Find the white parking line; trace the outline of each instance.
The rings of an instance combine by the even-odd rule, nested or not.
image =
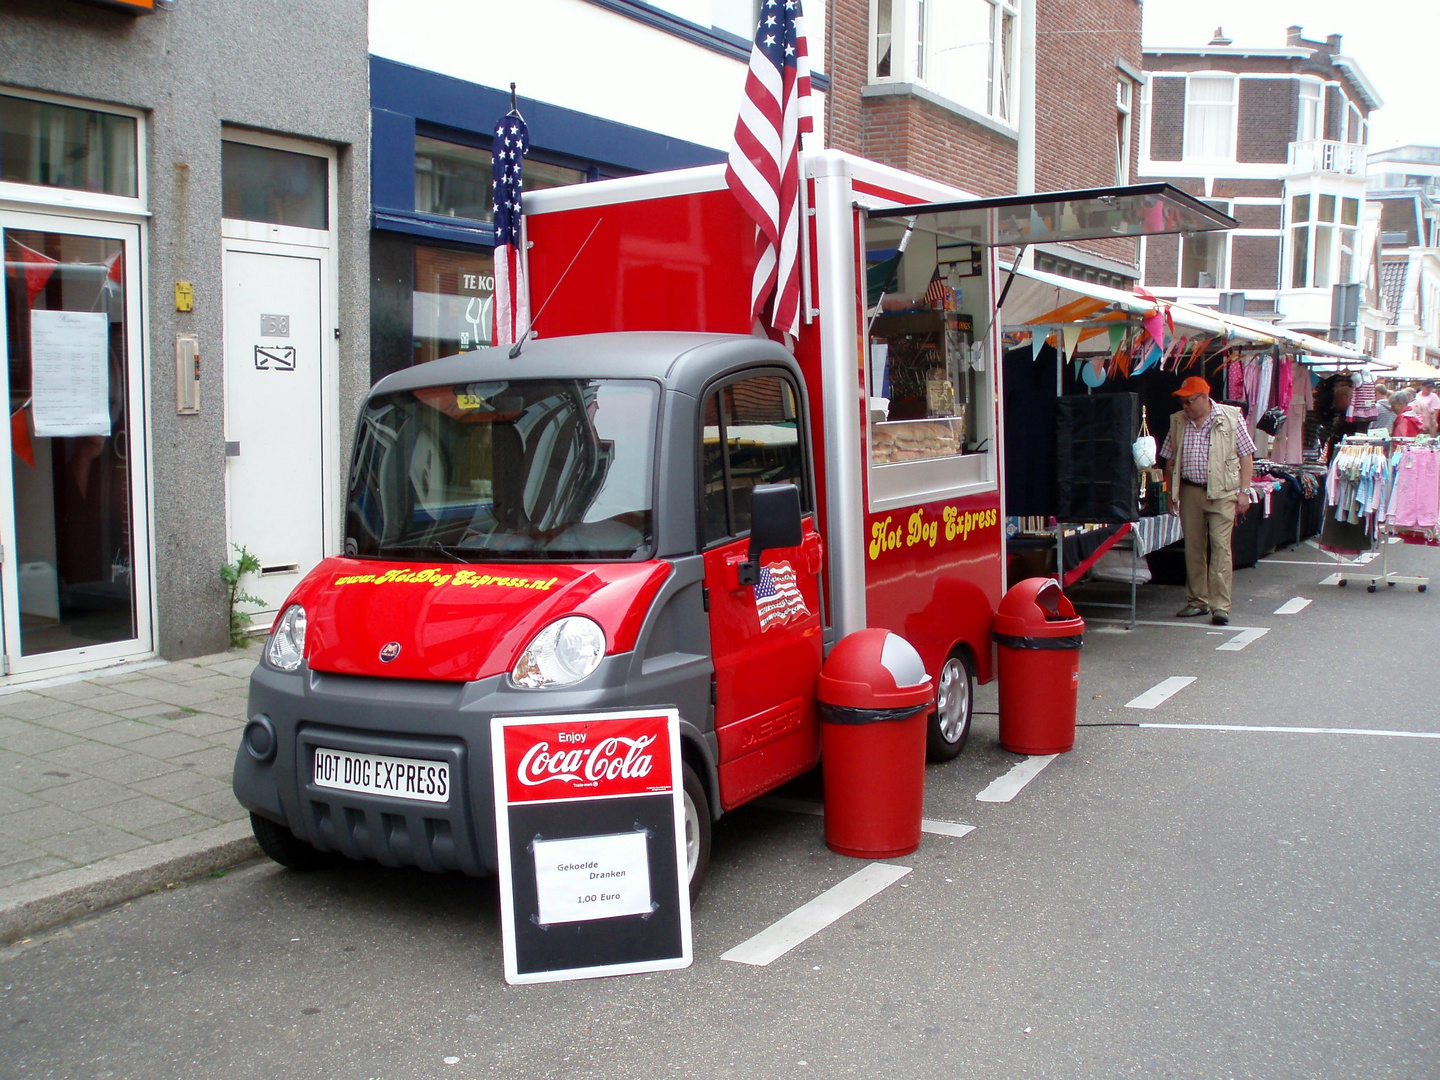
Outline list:
[[[1168,678],[1125,704],[1127,708],[1146,709],[1154,709],[1180,690],[1197,680],[1194,676],[1178,676]]]
[[[1018,764],[1002,777],[996,779],[976,796],[977,801],[994,802],[1009,802],[1037,775],[1059,755],[1043,755],[1028,758]]]
[[[1301,611],[1312,603],[1312,598],[1296,597],[1287,601],[1273,612],[1277,615],[1290,615],[1295,614]]]
[[[777,796],[764,796],[754,801],[753,805],[761,808],[823,817],[823,804]],[[954,837],[962,837],[975,830],[976,826],[968,824],[935,819],[923,818],[921,824],[923,832]]]
[[[1134,625],[1204,630],[1208,632],[1215,632],[1208,618],[1200,617],[1192,617],[1185,619],[1161,620],[1136,620]],[[1085,623],[1111,623],[1127,626],[1131,625],[1130,620],[1122,618],[1086,617]],[[1240,625],[1230,625],[1229,632],[1240,631],[1256,628]]]
[[[1343,575],[1337,572],[1328,576],[1320,581],[1318,584],[1328,586],[1338,586],[1340,581],[1343,579]]]
[[[1236,635],[1228,641],[1218,646],[1216,651],[1241,651],[1249,644],[1269,633],[1267,628],[1251,628]]]
[[[886,888],[911,872],[911,868],[895,864],[872,863],[790,913],[741,944],[722,954],[721,959],[756,966],[766,966]]]
[[[1440,739],[1440,732],[1417,732],[1377,729],[1361,729],[1267,726],[1198,724],[1142,722],[1137,726],[1144,728],[1266,733],[1303,734],[1326,734],[1425,739]]]

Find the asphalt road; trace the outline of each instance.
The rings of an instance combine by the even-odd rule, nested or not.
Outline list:
[[[1153,727],[1141,723],[1366,729],[1440,735],[1435,696],[1440,595],[1322,586],[1311,547],[1237,574],[1234,627],[1171,620],[1179,589],[1142,588],[1142,625],[1132,632],[1092,619],[1081,669],[1080,720],[1082,727],[1074,751],[1053,761],[1007,803],[978,802],[975,795],[1022,760],[999,749],[995,716],[981,715],[964,756],[928,771],[927,816],[978,826],[962,838],[927,835],[906,876],[766,967],[723,962],[719,956],[863,866],[824,848],[819,818],[759,808],[737,812],[718,826],[710,880],[694,914],[694,965],[685,971],[513,988],[502,981],[498,904],[492,883],[356,866],[304,877],[264,863],[148,897],[0,953],[0,1077],[451,1078],[490,1077],[986,1077],[1427,1078],[1440,1076],[1440,914],[1435,797],[1440,738]],[[1395,545],[1391,568],[1440,574],[1436,552]],[[1125,704],[1171,676],[1195,679],[1149,711]],[[1266,628],[1240,649],[1220,650],[1246,627]],[[1314,601],[1293,615],[1272,612],[1296,596]],[[993,687],[981,691],[981,708],[995,709]]]

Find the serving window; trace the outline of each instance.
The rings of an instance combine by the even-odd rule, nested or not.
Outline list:
[[[989,297],[988,261],[978,245],[951,243],[897,221],[869,222],[866,231],[867,289],[867,431],[871,510],[982,490],[995,483],[993,343],[987,340]]]

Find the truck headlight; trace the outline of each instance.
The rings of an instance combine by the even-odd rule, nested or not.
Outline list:
[[[595,670],[605,653],[605,635],[601,627],[591,619],[581,616],[571,616],[556,621],[540,631],[521,654],[511,673],[511,681],[520,688],[544,688],[569,685],[581,681]]]
[[[299,604],[293,604],[285,609],[271,633],[265,653],[268,664],[282,671],[292,672],[298,669],[304,658],[306,630],[306,613]]]

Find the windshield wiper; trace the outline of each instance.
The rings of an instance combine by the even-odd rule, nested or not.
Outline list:
[[[439,541],[432,541],[426,545],[405,549],[422,553],[426,552],[437,551],[456,562],[472,564],[480,560],[476,558],[470,558],[465,554]]]

